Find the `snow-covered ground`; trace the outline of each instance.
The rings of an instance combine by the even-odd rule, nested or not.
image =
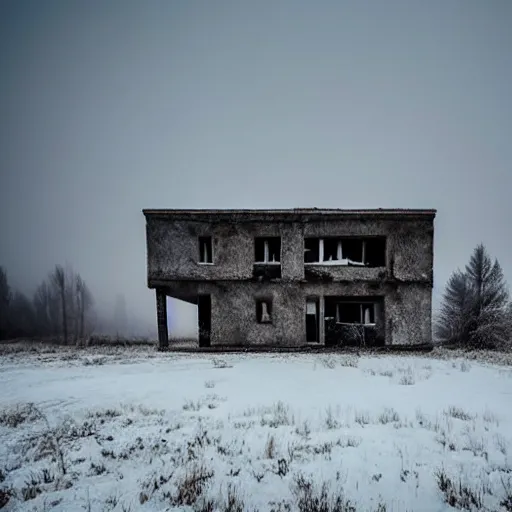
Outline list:
[[[0,361],[0,489],[11,494],[5,510],[105,511],[166,510],[189,510],[330,511],[429,511],[454,510],[445,500],[460,508],[467,502],[479,510],[512,510],[512,368],[461,360],[439,360],[424,357],[287,354],[247,354],[215,355],[155,354],[146,359],[140,355],[123,359],[83,354],[70,357],[3,357]],[[504,507],[509,492],[510,508]]]

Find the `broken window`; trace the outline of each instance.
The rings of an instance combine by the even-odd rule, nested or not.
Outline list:
[[[375,323],[375,309],[373,303],[345,302],[338,302],[336,305],[336,323],[361,324],[367,325]]]
[[[199,239],[199,263],[213,263],[212,238],[211,236],[200,236]]]
[[[324,238],[305,238],[305,246],[304,263],[316,263],[342,265],[369,266],[374,267],[385,266],[385,237],[360,238],[350,237],[345,238],[337,237],[328,237]]]
[[[386,239],[383,237],[375,237],[366,239],[365,244],[365,261],[368,266],[375,267],[382,267],[386,265]]]
[[[281,241],[280,237],[271,237],[263,238],[259,237],[255,239],[255,263],[280,263]]]
[[[269,299],[258,299],[256,302],[256,317],[258,323],[272,323],[272,301]]]
[[[323,240],[323,261],[334,261],[341,260],[342,256],[341,251],[337,250],[340,248],[341,250],[341,241],[335,238],[327,238]]]
[[[304,258],[304,262],[308,263],[319,262],[319,238],[305,238],[304,244],[305,246]]]
[[[341,241],[342,245],[342,249],[343,259],[348,260],[347,262],[364,264],[364,250],[365,240],[359,239],[354,239],[348,238]]]

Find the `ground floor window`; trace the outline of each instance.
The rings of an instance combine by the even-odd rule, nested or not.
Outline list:
[[[256,318],[258,323],[264,324],[268,323],[272,323],[272,299],[256,299]]]

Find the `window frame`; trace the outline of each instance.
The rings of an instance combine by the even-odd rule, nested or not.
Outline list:
[[[255,236],[254,239],[254,265],[281,265],[282,247],[282,236]],[[269,246],[269,242],[271,239],[275,239],[279,240],[279,246],[278,261],[269,261],[269,252],[270,254]],[[256,252],[257,245],[256,245],[259,241],[263,241],[263,249],[264,257],[263,261],[257,260],[256,256],[257,250]]]
[[[256,297],[255,301],[256,323],[260,325],[272,325],[274,317],[273,316],[274,311],[272,298],[266,297]],[[267,311],[269,315],[269,321],[261,321],[263,307],[262,306],[263,302],[267,304]]]
[[[199,258],[197,263],[200,265],[214,265],[214,250],[213,237],[210,235],[200,235],[202,236],[198,236],[198,248]],[[201,261],[202,256],[201,247],[201,243],[203,239],[209,239],[211,257],[211,261]]]
[[[378,268],[383,268],[387,267],[387,237],[385,236],[364,237],[354,236],[325,236],[321,237],[305,237],[304,239],[314,240],[318,242],[318,251],[314,251],[318,253],[318,261],[306,261],[306,242],[304,242],[304,265],[318,265],[342,267]],[[342,245],[344,240],[360,240],[362,245],[362,262],[343,263],[342,258],[334,260],[325,260],[325,240],[327,239],[337,241],[337,259],[342,255]],[[384,265],[377,266],[368,264],[367,252],[366,248],[367,242],[372,239],[381,239],[384,243],[384,255]]]

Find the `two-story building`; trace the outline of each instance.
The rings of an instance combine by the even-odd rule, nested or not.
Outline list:
[[[296,346],[308,344],[418,344],[431,342],[431,306],[433,279],[433,238],[435,210],[384,210],[292,209],[288,210],[143,210],[146,220],[148,286],[156,291],[158,332],[160,348],[168,347],[166,296],[172,297],[198,305],[199,345],[281,345]]]

